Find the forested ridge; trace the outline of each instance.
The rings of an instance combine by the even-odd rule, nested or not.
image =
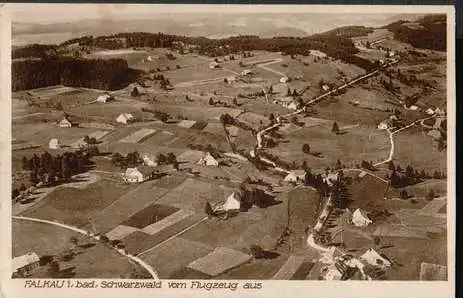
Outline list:
[[[127,62],[123,59],[86,59],[64,58],[47,58],[39,60],[12,61],[12,90],[14,91],[37,88],[54,85],[62,85],[74,87],[82,87],[107,90],[117,90],[125,87],[136,79],[140,73],[140,71],[129,68]]]

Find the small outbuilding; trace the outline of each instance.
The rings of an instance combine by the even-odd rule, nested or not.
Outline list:
[[[208,152],[198,161],[198,164],[205,166],[218,166],[219,164],[217,160]]]
[[[242,71],[241,74],[243,76],[251,75],[253,73],[252,70],[248,69],[246,69]]]
[[[280,78],[280,83],[285,83],[289,82],[289,77],[285,76],[284,76]]]
[[[232,84],[236,82],[236,78],[235,76],[232,76],[225,78],[225,82],[229,84]]]
[[[96,100],[98,102],[102,103],[106,103],[114,100],[114,97],[108,93],[104,93],[106,94],[99,95]]]
[[[158,166],[158,164],[156,160],[156,157],[145,154],[143,157],[143,161],[144,165],[152,167],[154,167]]]
[[[214,61],[209,64],[209,68],[212,69],[219,68],[219,64],[216,62]]]
[[[351,218],[352,224],[353,224],[358,227],[363,227],[367,226],[373,222],[368,218],[368,217],[365,211],[360,209],[361,208],[358,208],[353,212],[352,216],[352,220]]]
[[[72,127],[72,123],[65,117],[59,122],[59,127],[64,128],[70,128]]]
[[[49,142],[49,149],[54,149],[52,150],[60,149],[60,144],[57,138],[52,138]]]
[[[119,123],[126,124],[134,122],[135,120],[134,116],[130,113],[122,113],[116,118],[116,122]]]

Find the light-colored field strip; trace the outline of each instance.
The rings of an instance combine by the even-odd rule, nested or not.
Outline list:
[[[191,128],[195,123],[196,125],[196,121],[192,120],[183,120],[181,121],[180,121],[177,125],[184,128]]]
[[[166,147],[179,140],[180,138],[181,137],[177,137],[173,138],[172,140],[170,140],[167,142],[165,144]]]
[[[107,233],[106,234],[107,237],[112,240],[119,239],[121,239],[130,234],[134,232],[139,231],[139,229],[134,227],[124,225],[120,225],[115,228]]]
[[[171,226],[192,215],[195,213],[193,210],[185,209],[181,209],[176,212],[166,217],[161,220],[154,223],[142,229],[141,231],[148,234],[153,235]]]
[[[417,214],[422,215],[433,216],[446,204],[446,200],[434,200],[430,202],[425,206],[421,209],[417,211]]]
[[[177,233],[168,238],[154,246],[138,254],[137,256],[141,256],[155,249],[161,245],[183,234],[195,227],[204,221],[208,219],[208,218],[206,215],[205,217],[196,222],[188,227]]]
[[[91,233],[82,229],[68,225],[52,221],[27,217],[19,216],[12,216],[13,219],[30,221],[53,225],[70,230],[74,231],[81,234],[91,237],[98,241],[99,239],[95,236],[91,236]],[[152,267],[136,256],[126,253],[122,250],[114,249],[116,251],[120,254],[126,257],[135,262],[147,270],[154,279],[158,279],[158,275]]]
[[[291,279],[296,272],[300,267],[306,258],[299,256],[290,256],[289,258],[283,265],[279,270],[271,279],[274,280],[287,280]]]
[[[120,140],[119,141],[119,142],[136,143],[137,143],[146,138],[150,136],[156,132],[156,130],[155,129],[143,128],[131,134]]]
[[[216,247],[214,251],[205,256],[194,261],[190,263],[187,267],[197,271],[202,272],[211,276],[215,276],[230,269],[235,268],[249,261],[252,257],[249,255],[229,248],[223,247]]]

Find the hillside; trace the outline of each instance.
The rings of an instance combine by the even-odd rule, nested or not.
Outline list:
[[[394,38],[400,41],[408,43],[417,48],[429,49],[433,50],[444,51],[446,50],[446,15],[433,15],[431,16],[426,16],[415,21],[416,22],[411,22],[400,20],[383,27],[394,33]]]

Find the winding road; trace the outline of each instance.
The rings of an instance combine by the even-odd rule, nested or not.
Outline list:
[[[85,230],[72,226],[58,222],[41,219],[21,216],[12,216],[12,219],[29,221],[52,225],[56,226],[73,231],[92,238],[97,241],[100,239],[98,237]],[[111,246],[115,251],[133,261],[142,267],[149,272],[153,279],[159,279],[158,275],[152,267],[136,256],[126,253],[122,250],[117,249]]]

